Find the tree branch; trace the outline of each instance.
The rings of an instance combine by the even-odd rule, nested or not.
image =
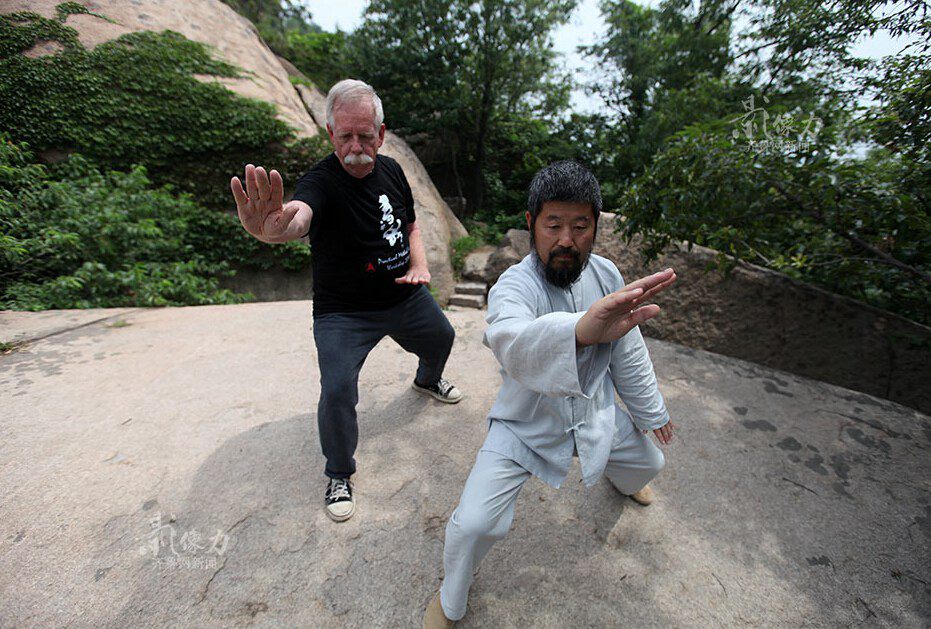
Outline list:
[[[839,230],[825,224],[826,229],[847,240],[883,261],[887,264],[931,284],[931,275],[901,261],[865,241],[850,230]],[[769,179],[768,182],[788,200],[800,207],[807,210],[810,206],[797,196],[789,191],[776,180]],[[816,208],[815,216],[822,218],[822,213]]]

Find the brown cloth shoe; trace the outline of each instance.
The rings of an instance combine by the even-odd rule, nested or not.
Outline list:
[[[446,618],[440,602],[440,591],[437,592],[425,610],[423,621],[423,629],[450,629],[454,626],[455,622]]]
[[[633,500],[642,505],[646,506],[651,504],[654,499],[654,494],[650,486],[648,485],[637,492],[629,495]]]

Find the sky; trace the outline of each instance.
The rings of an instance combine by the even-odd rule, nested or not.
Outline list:
[[[598,0],[580,0],[568,23],[554,31],[554,48],[565,56],[564,63],[580,82],[587,78],[587,64],[582,56],[575,51],[579,45],[589,45],[597,41],[604,32],[605,26],[598,9]],[[337,26],[344,31],[354,30],[362,21],[362,14],[369,0],[303,0],[303,4],[310,10],[314,21],[327,31],[334,31]],[[856,44],[853,50],[854,55],[876,58],[896,53],[905,45],[904,41],[892,39],[881,33]],[[586,95],[583,90],[576,90],[572,96],[572,108],[581,113],[602,110],[600,100],[595,97]],[[658,6],[659,0],[653,0],[640,3],[649,6]]]

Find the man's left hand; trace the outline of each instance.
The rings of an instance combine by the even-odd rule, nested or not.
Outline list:
[[[653,431],[655,435],[662,445],[667,445],[671,442],[675,425],[670,421],[663,426]]]
[[[407,273],[403,276],[396,278],[395,282],[399,284],[429,284],[431,277],[430,272],[426,269],[410,268]]]

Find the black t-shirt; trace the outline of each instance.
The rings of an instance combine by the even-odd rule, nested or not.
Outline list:
[[[374,170],[361,180],[345,172],[335,153],[331,153],[298,180],[293,198],[311,205],[313,216],[308,234],[313,253],[313,275],[314,289],[313,314],[378,310],[392,307],[410,296],[418,286],[394,283],[394,279],[405,274],[410,266],[410,248],[408,238],[408,226],[415,221],[414,203],[411,189],[400,165],[389,157],[377,155]]]

